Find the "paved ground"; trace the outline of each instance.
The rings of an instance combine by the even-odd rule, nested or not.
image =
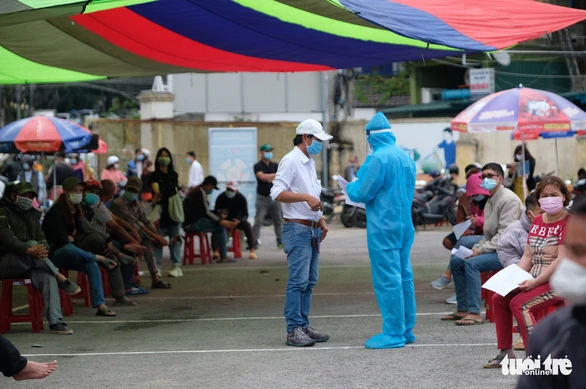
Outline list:
[[[180,388],[436,388],[514,388],[516,379],[502,375],[500,370],[482,370],[481,365],[497,353],[494,324],[463,328],[439,320],[441,314],[449,312],[451,307],[443,302],[454,290],[435,291],[428,284],[447,265],[447,251],[439,244],[446,231],[424,231],[418,233],[412,254],[416,283],[418,321],[415,332],[418,342],[402,349],[388,350],[365,350],[362,345],[368,338],[380,331],[381,322],[371,284],[365,230],[346,229],[335,223],[323,247],[319,283],[315,290],[312,311],[312,325],[331,334],[331,341],[311,348],[299,349],[285,346],[285,327],[282,313],[287,274],[285,254],[274,247],[274,233],[268,228],[263,228],[261,237],[264,244],[257,261],[243,260],[235,264],[194,265],[184,269],[185,277],[173,281],[173,290],[155,292],[136,298],[139,307],[117,309],[118,317],[111,319],[94,317],[94,310],[75,305],[73,316],[65,319],[76,332],[71,336],[32,334],[27,325],[15,325],[7,337],[32,360],[45,361],[58,359],[60,366],[54,374],[42,382],[17,383],[3,378],[1,388],[71,388],[80,389],[101,387]]]

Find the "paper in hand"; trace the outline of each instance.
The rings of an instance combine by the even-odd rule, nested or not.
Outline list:
[[[490,290],[504,297],[505,296],[518,287],[521,282],[534,279],[532,275],[519,267],[518,265],[514,264],[508,266],[491,277],[482,287],[483,288]]]
[[[473,252],[473,251],[463,246],[462,246],[457,249],[452,249],[452,255],[454,255],[462,259],[466,259],[467,258],[474,253]]]
[[[461,223],[457,224],[453,226],[453,231],[456,237],[456,240],[459,240],[462,236],[470,227],[472,223],[473,222],[469,219]]]
[[[343,191],[346,196],[346,200],[345,201],[347,205],[358,207],[364,209],[365,209],[365,204],[363,203],[357,203],[352,201],[348,196],[346,190],[348,183],[342,176],[338,175],[336,178],[338,183],[340,187]]]

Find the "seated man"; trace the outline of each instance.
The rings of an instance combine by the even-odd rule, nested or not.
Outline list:
[[[113,217],[120,222],[126,222],[132,230],[132,236],[141,235],[137,237],[141,240],[141,245],[147,248],[144,254],[152,281],[151,288],[156,289],[169,289],[171,285],[162,281],[156,263],[154,256],[154,247],[165,247],[168,243],[163,236],[158,234],[157,229],[148,218],[142,205],[138,200],[138,197],[142,187],[142,181],[137,177],[130,177],[126,185],[124,195],[115,199],[110,207]],[[115,188],[109,183],[103,180],[104,189],[103,200],[106,200],[113,195]]]
[[[484,236],[467,236],[460,239],[455,248],[463,246],[472,250],[472,254],[464,260],[452,254],[450,262],[450,268],[452,272],[456,290],[457,311],[441,318],[443,320],[455,320],[457,325],[463,326],[481,324],[485,323],[480,316],[481,304],[481,289],[480,272],[503,269],[496,251],[499,238],[508,226],[520,218],[523,210],[523,205],[521,201],[514,193],[503,186],[504,171],[498,163],[487,163],[482,170],[482,187],[490,192],[490,197],[486,204],[484,211]]]
[[[74,295],[80,292],[80,288],[63,276],[48,258],[48,247],[40,225],[41,212],[32,207],[36,193],[32,185],[27,182],[22,182],[17,185],[9,184],[6,189],[4,198],[0,202],[0,279],[25,278],[31,278],[33,285],[42,293],[44,305],[44,312],[49,323],[50,332],[56,334],[71,334],[74,332],[62,320],[58,283],[69,295]]]
[[[74,244],[78,231],[84,230],[80,223],[84,217],[80,204],[83,199],[83,189],[85,185],[78,178],[71,176],[63,181],[63,191],[50,209],[46,213],[43,221],[42,228],[50,247],[50,256],[56,267],[71,270],[80,271],[87,274],[92,306],[97,309],[96,316],[104,316],[113,317],[117,314],[110,310],[105,304],[101,274],[98,265],[110,270],[117,267],[118,263],[101,255],[97,255],[79,248]]]
[[[249,259],[256,259],[257,257],[255,251],[255,242],[251,224],[248,221],[248,213],[247,200],[238,190],[238,183],[234,181],[231,181],[227,183],[226,191],[218,196],[215,205],[215,212],[220,215],[223,211],[227,211],[228,215],[226,219],[230,220],[239,221],[236,227],[238,229],[244,231],[248,244],[248,249],[250,250]],[[216,249],[214,246],[214,252]]]
[[[210,210],[208,205],[207,196],[211,194],[214,189],[218,190],[216,177],[209,176],[204,179],[203,183],[199,186],[192,188],[187,194],[184,201],[184,208],[185,220],[183,224],[184,231],[211,232],[218,244],[220,253],[220,263],[231,262],[236,260],[227,258],[227,244],[226,229],[230,230],[236,227],[241,221],[231,221],[225,220],[229,214],[226,212],[217,215]]]

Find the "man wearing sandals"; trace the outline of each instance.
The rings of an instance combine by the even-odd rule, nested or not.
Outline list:
[[[23,278],[31,278],[33,285],[40,291],[43,298],[45,314],[49,323],[50,332],[56,334],[71,334],[74,332],[62,320],[58,285],[69,295],[79,294],[80,288],[61,274],[48,257],[48,246],[40,226],[40,212],[32,207],[33,201],[37,194],[32,185],[27,182],[22,182],[17,185],[10,183],[5,190],[4,197],[0,202],[0,279]]]
[[[465,236],[458,241],[456,248],[463,246],[472,250],[472,254],[466,260],[452,254],[450,262],[450,268],[452,272],[456,290],[457,302],[457,311],[442,318],[441,320],[453,320],[457,325],[464,326],[475,325],[484,323],[481,316],[481,288],[480,273],[502,269],[502,265],[497,254],[497,245],[500,237],[510,224],[518,220],[523,212],[523,205],[520,199],[511,191],[503,186],[504,172],[501,165],[494,163],[488,163],[482,169],[482,187],[490,192],[490,197],[485,207],[484,214],[484,236]]]
[[[50,257],[56,267],[87,273],[92,306],[97,309],[96,316],[116,316],[115,312],[111,311],[105,304],[101,273],[98,264],[110,271],[118,266],[116,262],[101,255],[97,255],[81,249],[74,244],[76,234],[80,228],[80,222],[84,217],[80,204],[83,198],[83,191],[85,184],[77,178],[72,176],[65,179],[62,186],[63,192],[48,211],[43,221],[42,228],[50,248]]]
[[[151,288],[156,289],[169,289],[171,285],[162,281],[154,258],[154,248],[167,246],[168,244],[165,238],[158,234],[157,229],[148,218],[142,204],[137,200],[142,187],[142,181],[137,177],[131,177],[126,184],[124,195],[114,200],[110,208],[110,210],[115,217],[122,219],[138,232],[142,241],[142,245],[146,247],[145,257],[151,274],[152,283]]]

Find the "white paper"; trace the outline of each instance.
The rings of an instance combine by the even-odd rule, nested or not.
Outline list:
[[[472,223],[473,222],[469,219],[464,222],[457,224],[453,226],[453,232],[454,232],[456,236],[456,240],[459,240],[464,233],[468,230]]]
[[[473,251],[463,246],[462,246],[457,249],[452,249],[452,255],[454,255],[460,258],[465,259],[469,257],[469,256],[473,254]]]
[[[505,296],[518,287],[521,282],[527,280],[532,280],[534,276],[522,269],[518,265],[514,264],[508,266],[491,277],[482,287],[483,288],[490,290],[504,297]]]
[[[346,197],[345,201],[347,205],[358,207],[364,209],[365,209],[365,204],[363,203],[357,203],[352,201],[347,194],[346,190],[348,183],[342,176],[338,175],[336,178],[338,183],[340,187],[343,191],[346,196]]]

